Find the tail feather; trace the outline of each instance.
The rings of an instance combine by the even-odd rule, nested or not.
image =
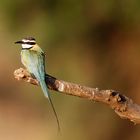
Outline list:
[[[50,103],[55,116],[57,122],[58,128],[59,133],[60,131],[60,125],[58,117],[53,104],[51,98],[46,84],[45,81],[41,81],[40,84],[46,98],[48,98],[49,102]]]

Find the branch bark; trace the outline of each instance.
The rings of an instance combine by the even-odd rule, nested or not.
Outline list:
[[[110,107],[122,118],[124,119],[128,119],[136,124],[140,124],[140,106],[134,103],[133,102],[132,100],[124,95],[123,95],[117,91],[113,90],[101,90],[97,88],[92,88],[68,82],[62,80],[58,80],[58,79],[52,76],[48,75],[46,75],[46,81],[47,85],[50,90],[54,90],[62,93],[68,95],[78,96],[79,97],[84,98],[95,101],[101,102],[108,105]],[[35,78],[31,77],[31,76],[28,71],[22,68],[15,70],[14,75],[17,80],[22,80],[31,84],[38,85],[39,85],[39,83]]]

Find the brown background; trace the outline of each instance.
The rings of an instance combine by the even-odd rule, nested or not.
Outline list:
[[[32,36],[36,37],[38,43],[46,53],[47,57],[46,59],[47,71],[50,74],[64,80],[92,87],[97,87],[101,89],[112,89],[117,90],[129,97],[133,99],[136,103],[140,104],[140,2],[137,0],[120,0],[116,1],[108,0],[89,0],[85,1],[81,0],[25,0],[15,0],[11,1],[7,0],[0,0],[0,11],[0,140],[56,140],[111,140],[140,140],[140,126],[119,118],[110,108],[100,103],[95,103],[87,100],[55,93],[58,92],[50,91],[52,93],[52,99],[59,117],[62,131],[62,135],[57,136],[57,125],[52,111],[40,88],[26,83],[16,81],[13,76],[14,70],[20,67],[23,67],[20,61],[20,47],[15,45],[14,42],[27,36]]]

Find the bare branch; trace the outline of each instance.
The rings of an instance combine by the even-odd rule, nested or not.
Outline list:
[[[140,106],[134,103],[133,102],[132,100],[124,95],[123,95],[117,91],[113,90],[100,90],[97,88],[91,88],[77,84],[72,83],[61,80],[56,79],[56,78],[49,75],[46,75],[46,82],[48,86],[49,89],[54,90],[60,92],[64,94],[76,96],[87,99],[104,103],[110,106],[121,118],[128,119],[136,124],[140,124]],[[22,80],[29,83],[36,85],[39,85],[39,83],[36,79],[32,78],[28,71],[22,68],[15,70],[14,75],[17,80]]]

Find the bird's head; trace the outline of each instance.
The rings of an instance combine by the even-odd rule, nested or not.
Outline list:
[[[35,44],[36,46],[36,42],[35,38],[31,37],[27,37],[25,38],[20,41],[14,42],[17,44],[21,44],[22,45],[22,49],[30,49],[34,47]]]

